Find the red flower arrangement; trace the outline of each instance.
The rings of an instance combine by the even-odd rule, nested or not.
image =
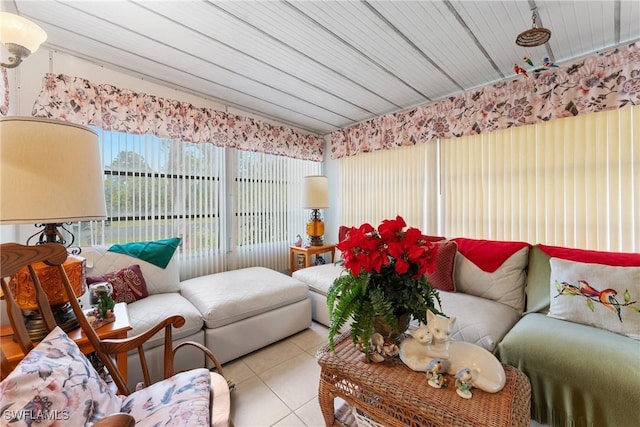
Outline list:
[[[327,299],[331,322],[329,333],[329,342],[333,347],[333,338],[351,318],[351,333],[354,343],[360,342],[368,355],[368,341],[374,330],[375,317],[382,318],[390,325],[397,324],[397,318],[402,315],[410,316],[425,323],[427,309],[437,314],[442,314],[435,306],[436,302],[440,306],[439,294],[428,282],[426,274],[434,272],[437,248],[419,229],[411,227],[405,230],[406,223],[400,215],[393,219],[384,220],[376,229],[367,223],[349,229],[344,240],[338,243],[337,248],[341,251],[345,270],[343,274],[335,280],[328,292]]]
[[[348,237],[336,246],[342,252],[345,268],[351,271],[353,275],[358,276],[362,270],[368,273],[373,272],[380,273],[383,266],[392,265],[394,270],[398,275],[411,274],[414,279],[428,273],[432,273],[435,268],[435,258],[437,254],[437,247],[424,236],[420,230],[413,227],[403,231],[407,224],[401,216],[397,216],[395,220],[383,220],[377,231],[367,222],[358,228],[353,227],[347,232]]]

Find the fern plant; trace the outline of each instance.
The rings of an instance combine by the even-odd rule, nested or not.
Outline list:
[[[384,220],[377,230],[367,223],[357,228],[352,227],[347,234],[347,238],[338,244],[337,248],[341,250],[345,269],[328,290],[327,301],[330,316],[329,339],[330,348],[335,351],[334,338],[350,319],[351,337],[354,344],[361,343],[365,355],[369,356],[369,340],[375,330],[376,318],[384,320],[397,334],[405,331],[398,330],[398,316],[405,315],[426,323],[426,310],[439,314],[440,300],[438,292],[430,284],[425,274],[434,270],[437,248],[425,238],[420,231],[414,228],[404,229],[407,225],[399,215],[395,220]]]

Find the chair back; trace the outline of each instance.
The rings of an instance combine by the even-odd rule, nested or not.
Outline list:
[[[53,330],[57,325],[46,294],[32,265],[38,262],[43,262],[49,265],[57,267],[66,293],[75,315],[81,327],[89,342],[109,372],[120,393],[128,395],[130,391],[111,356],[105,352],[98,336],[84,314],[63,265],[67,259],[68,254],[65,247],[56,243],[49,243],[32,246],[23,245],[15,243],[0,244],[0,270],[1,284],[7,305],[8,316],[16,339],[25,355],[34,347],[25,325],[23,312],[17,304],[9,286],[10,277],[25,267],[27,267],[34,285],[38,307],[48,331]],[[0,351],[2,366],[0,377],[4,379],[11,369],[4,353]]]
[[[52,265],[65,263],[67,257],[67,253],[63,246],[56,244],[49,244],[37,246],[26,246],[14,243],[0,244],[0,268],[1,286],[6,303],[8,317],[14,334],[14,338],[22,350],[23,354],[27,354],[34,347],[25,324],[25,317],[23,312],[17,304],[9,285],[11,277],[27,266],[33,282],[39,311],[46,327],[49,332],[56,327],[56,322],[46,294],[31,264],[39,262],[44,262]],[[0,376],[3,380],[11,370],[4,353],[2,353],[2,367]]]

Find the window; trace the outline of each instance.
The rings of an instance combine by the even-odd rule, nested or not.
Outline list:
[[[94,128],[98,133],[104,167],[104,186],[107,209],[107,220],[73,224],[73,230],[79,246],[104,245],[133,241],[144,241],[178,236],[184,240],[180,249],[181,275],[182,279],[234,268],[258,265],[283,270],[288,267],[287,256],[288,246],[295,236],[304,232],[306,214],[300,206],[301,182],[304,175],[320,173],[321,163],[218,147],[211,144],[198,144],[161,138],[151,135],[133,135]]]

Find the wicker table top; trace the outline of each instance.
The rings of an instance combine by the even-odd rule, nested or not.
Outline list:
[[[499,393],[488,393],[478,389],[472,389],[473,397],[469,399],[460,398],[455,391],[453,376],[448,376],[449,387],[438,389],[429,386],[425,372],[415,372],[400,362],[365,363],[363,354],[352,343],[348,332],[337,339],[335,354],[326,346],[318,351],[318,362],[321,367],[319,401],[327,425],[333,425],[333,398],[340,397],[385,426],[504,426],[530,426],[530,401],[531,389],[529,380],[522,372],[511,366],[505,365],[506,381],[505,387]]]

